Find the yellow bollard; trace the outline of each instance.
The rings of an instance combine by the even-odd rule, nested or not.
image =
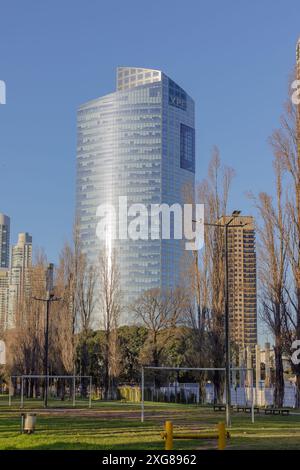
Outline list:
[[[219,434],[218,441],[218,450],[225,450],[226,446],[226,431],[225,424],[224,422],[220,422],[218,425],[218,436]]]
[[[166,421],[165,424],[166,437],[165,440],[165,450],[173,450],[173,423],[170,421]]]

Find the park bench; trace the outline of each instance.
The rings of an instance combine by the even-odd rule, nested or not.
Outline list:
[[[221,404],[214,404],[214,411],[225,411],[226,409],[225,405]]]
[[[237,412],[246,412],[248,408],[249,407],[241,406],[237,406]],[[251,413],[251,409],[250,407],[250,411]]]
[[[265,415],[276,415],[289,416],[290,412],[290,410],[288,409],[282,409],[270,407],[266,407],[268,408],[265,408]]]
[[[251,413],[252,409],[252,407],[250,406],[237,406],[236,409],[237,412],[242,412]],[[254,407],[254,412],[258,414],[259,414],[259,407]]]

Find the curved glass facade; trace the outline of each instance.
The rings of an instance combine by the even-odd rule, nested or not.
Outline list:
[[[126,196],[128,205],[142,203],[146,205],[166,203],[170,205],[182,202],[182,190],[186,183],[194,186],[195,161],[194,102],[181,88],[160,71],[138,68],[120,67],[117,71],[117,91],[84,104],[78,110],[77,187],[77,215],[83,248],[91,261],[96,260],[102,242],[96,237],[96,229],[98,221],[97,210],[99,204],[109,203],[118,208],[119,196]],[[111,244],[116,250],[121,279],[122,294],[126,303],[130,303],[145,290],[156,287],[163,288],[173,288],[179,283],[184,243],[180,240],[124,240],[114,239]],[[130,318],[124,318],[123,322],[130,322]]]

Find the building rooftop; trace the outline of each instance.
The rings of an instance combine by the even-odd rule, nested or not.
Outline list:
[[[1,225],[5,225],[9,224],[10,218],[6,215],[2,213],[0,213],[0,223]]]
[[[137,86],[143,85],[156,82],[161,81],[162,77],[162,72],[158,70],[142,68],[130,67],[117,67],[117,91],[133,88]]]

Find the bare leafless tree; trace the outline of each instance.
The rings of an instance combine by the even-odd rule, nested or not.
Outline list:
[[[287,214],[289,228],[286,232],[285,242],[287,248],[289,275],[293,280],[293,289],[285,289],[288,296],[289,302],[287,310],[288,319],[287,323],[288,331],[288,340],[287,349],[290,354],[291,350],[291,344],[293,340],[300,337],[300,105],[293,104],[290,98],[286,104],[284,112],[281,118],[280,128],[273,133],[271,140],[275,158],[285,172],[286,194],[286,201],[285,210]],[[296,376],[297,394],[296,404],[300,407],[300,365],[292,364],[292,368]]]
[[[287,301],[286,297],[287,279],[287,251],[286,236],[289,231],[287,216],[285,212],[282,190],[282,161],[277,159],[274,163],[274,167],[276,179],[276,202],[274,203],[271,197],[265,193],[260,193],[257,199],[255,199],[255,204],[258,210],[260,223],[257,227],[259,238],[258,246],[259,260],[259,270],[258,270],[260,285],[259,293],[261,306],[261,317],[274,337],[275,373],[274,402],[277,407],[282,407],[284,398],[284,377],[282,356],[284,352],[287,320]]]
[[[43,305],[34,299],[34,296],[44,296],[46,291],[46,260],[43,254],[40,253],[34,266],[28,271],[27,288],[26,294],[21,300],[16,308],[15,315],[16,321],[15,328],[6,331],[7,354],[8,362],[6,367],[9,375],[21,375],[43,374],[44,345],[45,311]],[[26,389],[25,391],[28,396],[33,396],[37,391],[38,384],[36,380],[30,380],[25,383]]]
[[[185,310],[185,315],[183,321],[188,330],[190,339],[190,347],[186,349],[185,360],[187,366],[192,367],[204,368],[209,366],[208,355],[207,329],[209,290],[208,273],[209,261],[208,250],[203,250],[185,251],[182,264],[182,272],[181,285],[186,294],[187,300],[187,307]],[[196,198],[196,192],[193,186],[189,184],[184,186],[183,191],[184,202],[188,204],[194,204],[199,202]],[[203,371],[197,374],[200,391],[200,400],[205,400],[206,396],[206,391],[207,373]],[[198,197],[199,195],[199,187],[198,189]]]
[[[226,213],[230,188],[234,173],[232,169],[222,165],[218,149],[214,148],[208,170],[208,175],[198,186],[194,199],[190,188],[185,188],[185,200],[204,204],[205,215],[204,245],[200,252],[196,251],[189,258],[185,274],[186,280],[184,286],[190,297],[190,307],[187,314],[186,322],[192,334],[194,355],[187,357],[187,360],[192,360],[194,366],[221,368],[224,364],[225,347],[224,336],[224,286],[225,282],[224,263],[224,230],[215,226]],[[224,374],[216,370],[213,374],[213,380],[216,400],[220,401],[223,395],[224,381]],[[204,386],[205,380],[205,374],[200,374],[200,387]]]
[[[156,367],[161,365],[164,349],[166,344],[174,334],[177,326],[183,320],[185,310],[187,307],[187,299],[182,289],[177,288],[174,291],[170,290],[162,291],[159,289],[151,289],[143,293],[132,306],[132,310],[138,323],[147,328],[148,332],[148,342],[146,346],[148,350],[148,360],[150,364]]]
[[[62,300],[51,305],[51,338],[56,343],[56,347],[52,350],[58,351],[58,362],[63,368],[65,373],[69,374],[73,374],[75,370],[76,342],[75,332],[78,315],[77,288],[78,270],[79,260],[74,258],[78,256],[73,247],[66,242],[60,254],[59,263],[55,273],[55,295]]]
[[[55,293],[62,300],[52,307],[53,311],[52,317],[56,316],[56,321],[52,323],[57,332],[53,336],[57,344],[56,351],[60,351],[58,361],[62,361],[62,366],[67,373],[76,373],[76,354],[80,332],[86,335],[87,331],[92,327],[94,309],[96,300],[95,291],[96,274],[93,265],[89,263],[85,254],[82,250],[78,223],[75,222],[73,232],[73,239],[72,244],[66,243],[60,253],[59,264],[56,270],[55,287]]]
[[[201,182],[198,188],[198,200],[205,205],[205,220],[207,224],[205,230],[204,248],[201,252],[198,265],[199,273],[199,290],[200,316],[202,328],[205,328],[209,353],[206,357],[210,357],[211,362],[210,366],[215,368],[223,366],[224,360],[225,348],[224,337],[224,251],[224,234],[222,229],[208,224],[216,224],[222,216],[227,214],[227,207],[230,188],[234,172],[231,168],[222,166],[218,149],[215,147],[213,153],[208,172],[208,176],[205,180]],[[224,377],[219,371],[215,371],[213,375],[213,380],[216,398],[219,402],[223,397]]]
[[[111,398],[116,379],[118,372],[119,361],[118,354],[118,343],[117,330],[122,310],[122,299],[121,295],[119,270],[117,262],[117,257],[115,251],[110,251],[104,248],[100,254],[99,259],[98,286],[97,286],[100,314],[100,327],[104,332],[104,394],[106,399]]]

